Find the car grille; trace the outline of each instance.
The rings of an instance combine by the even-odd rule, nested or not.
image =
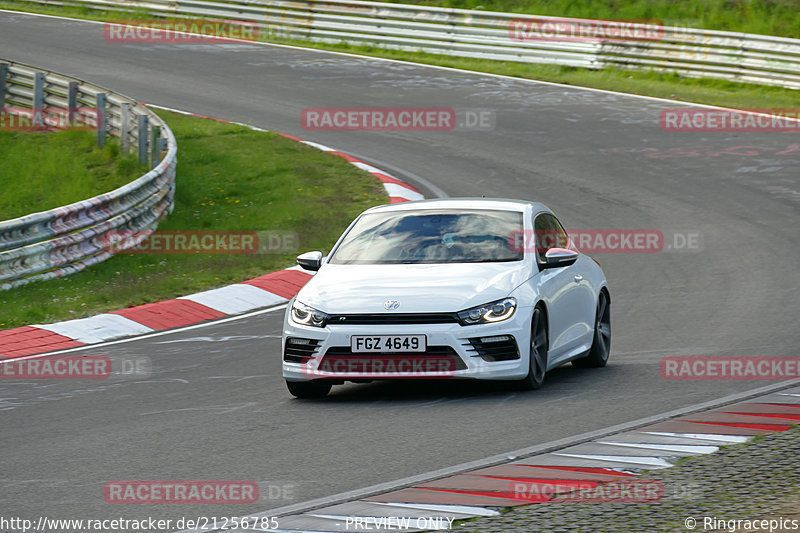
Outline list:
[[[386,363],[385,368],[399,368],[398,372],[403,372],[403,368],[408,368],[413,373],[422,368],[424,374],[425,365],[431,361],[442,362],[445,366],[436,366],[433,371],[440,371],[449,372],[467,369],[466,364],[451,346],[428,346],[425,352],[394,352],[372,353],[353,353],[350,347],[331,347],[326,351],[319,368],[336,372],[349,366],[350,370],[341,370],[345,372],[352,372],[354,368],[365,373],[388,370],[378,370],[382,362]]]
[[[467,339],[469,343],[463,343],[468,352],[474,351],[476,355],[480,356],[484,361],[491,362],[512,360],[520,358],[518,347],[514,337],[510,335],[497,335]]]
[[[351,314],[331,315],[327,324],[334,325],[338,324],[369,325],[379,325],[418,324],[432,324],[459,323],[458,316],[454,313],[389,313],[385,314]]]
[[[298,363],[306,363],[318,350],[320,341],[315,339],[308,339],[289,337],[286,341],[284,349],[283,360],[287,362]]]

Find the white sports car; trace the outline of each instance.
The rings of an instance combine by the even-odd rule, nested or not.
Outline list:
[[[571,361],[578,366],[604,367],[610,352],[610,294],[600,264],[575,250],[559,221],[545,205],[532,202],[477,198],[427,200],[375,207],[364,212],[349,226],[326,258],[321,252],[310,252],[297,257],[300,267],[317,273],[288,305],[282,338],[283,374],[290,392],[297,397],[323,397],[334,384],[404,378],[469,378],[513,381],[518,388],[539,389],[548,370]]]

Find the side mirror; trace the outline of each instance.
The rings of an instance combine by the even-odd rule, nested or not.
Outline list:
[[[311,251],[297,256],[297,261],[298,265],[307,270],[312,271],[318,271],[321,267],[323,255],[321,251]]]
[[[544,268],[557,268],[569,266],[575,263],[579,255],[576,251],[563,248],[550,248],[545,255],[545,263],[541,265]]]

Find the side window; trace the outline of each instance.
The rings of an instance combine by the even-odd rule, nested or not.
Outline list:
[[[557,219],[552,215],[548,213],[543,213],[536,217],[534,223],[534,232],[537,255],[537,260],[541,263],[545,263],[545,255],[550,248],[567,248],[569,244],[569,239],[565,231]]]

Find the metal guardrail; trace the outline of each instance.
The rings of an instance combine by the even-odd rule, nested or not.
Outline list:
[[[547,22],[576,26],[599,24],[594,21],[483,11],[348,0],[237,0],[225,1],[185,0],[29,0],[40,4],[80,6],[115,11],[132,11],[157,16],[209,18],[255,22],[270,35],[316,42],[362,44],[392,49],[498,60],[552,64],[599,69],[610,66],[627,69],[675,72],[683,75],[800,89],[800,40],[753,34],[637,24],[626,25],[657,36],[651,39],[637,40],[590,38],[573,39],[570,35],[558,34],[545,38],[525,34],[525,29]]]
[[[62,207],[0,222],[0,289],[5,290],[35,281],[65,276],[107,259],[112,255],[108,250],[116,232],[134,231],[143,238],[146,230],[155,229],[160,218],[172,211],[174,198],[177,145],[171,130],[155,113],[131,99],[83,81],[18,63],[0,60],[0,108],[65,109],[95,107],[97,115],[104,117],[98,130],[98,141],[102,146],[106,133],[120,137],[123,148],[138,146],[141,164],[150,163],[152,170],[135,180],[110,192]],[[121,251],[121,245],[114,245],[115,252]],[[133,240],[125,245],[133,246],[137,243]]]

